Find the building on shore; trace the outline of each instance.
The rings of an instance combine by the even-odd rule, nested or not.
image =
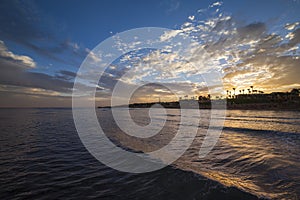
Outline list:
[[[266,94],[267,93],[260,93],[244,94],[240,94],[236,95],[233,99],[237,102],[245,100],[245,101],[249,100],[256,101],[273,102],[288,101],[299,101],[300,99],[299,93],[299,89],[294,89],[290,91],[292,92],[274,92]]]

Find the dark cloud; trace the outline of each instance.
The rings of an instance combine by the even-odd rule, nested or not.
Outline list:
[[[299,63],[299,59],[294,59],[293,57],[289,56],[281,56],[277,57],[271,57],[268,59],[273,61],[268,63],[271,65],[269,68],[269,73],[272,74],[272,77],[266,81],[262,82],[258,82],[260,84],[275,88],[282,86],[286,86],[290,85],[299,84],[299,76],[300,72]]]
[[[300,43],[300,28],[296,29],[295,31],[293,31],[292,35],[293,33],[293,37],[290,41],[289,44],[292,46],[296,45]]]
[[[212,29],[211,31],[220,32],[226,30],[233,30],[231,29],[235,28],[236,25],[234,24],[236,23],[231,17],[229,18],[217,21],[215,25]]]
[[[24,68],[20,63],[12,62],[8,60],[0,59],[0,71],[1,69],[0,78],[0,84],[5,85],[21,86],[24,87],[38,88],[60,92],[68,93],[71,92],[71,88],[73,87],[73,83],[68,81],[63,80],[46,74],[41,73],[31,72],[25,69]]]
[[[56,78],[69,81],[72,80],[74,80],[75,76],[76,78],[76,73],[70,71],[62,70],[58,72],[55,76],[55,78]]]
[[[75,73],[68,71],[63,70],[63,71],[58,72],[57,76],[51,76],[46,74],[29,71],[35,68],[35,63],[30,57],[22,55],[17,55],[7,49],[4,43],[0,40],[0,84],[4,85],[8,85],[25,87],[38,88],[42,89],[55,91],[60,92],[70,92],[70,90],[73,86],[73,82],[69,82],[77,75]]]
[[[0,6],[0,13],[1,11],[0,20],[0,24],[1,28],[0,35],[2,37],[6,37],[20,41],[22,41],[45,38],[49,36],[46,31],[38,27],[41,22],[40,16],[37,9],[32,2],[28,1],[8,0],[2,0]]]
[[[254,85],[274,91],[274,89],[282,90],[282,88],[290,88],[300,84],[299,79],[299,52],[296,48],[300,42],[300,28],[297,29],[289,33],[288,37],[286,37],[284,27],[282,27],[282,31],[275,33],[270,33],[266,24],[262,22],[253,23],[237,27],[237,32],[231,31],[230,30],[235,27],[229,22],[234,20],[230,19],[231,20],[218,22],[215,29],[221,32],[224,30],[229,30],[228,34],[223,34],[215,41],[207,43],[205,48],[212,56],[219,57],[228,56],[227,60],[228,64],[223,70],[224,77],[223,78],[224,82],[228,88],[236,87],[240,85]]]
[[[252,23],[242,27],[238,28],[238,37],[243,40],[244,39],[256,39],[261,37],[266,31],[266,27],[265,23],[259,22],[255,23]]]
[[[25,87],[36,88],[55,91],[60,92],[70,92],[71,88],[73,87],[73,83],[68,81],[75,77],[75,73],[67,71],[60,71],[58,76],[54,77],[46,74],[29,71],[35,67],[35,63],[31,58],[27,56],[17,55],[7,49],[2,41],[0,44],[0,71],[1,69],[0,78],[0,85],[8,85]]]
[[[261,22],[253,23],[245,25],[241,25],[237,26],[237,21],[229,17],[228,19],[217,21],[215,26],[211,30],[215,33],[209,32],[216,37],[205,44],[205,50],[215,56],[219,54],[224,54],[230,52],[234,57],[236,53],[237,54],[243,54],[248,57],[246,49],[241,50],[237,48],[240,45],[248,45],[252,41],[259,41],[265,37],[267,32],[267,27],[265,23]]]
[[[0,39],[9,40],[26,47],[34,51],[38,54],[62,63],[73,65],[76,67],[80,64],[83,59],[87,54],[86,48],[82,48],[77,44],[72,42],[68,39],[60,39],[56,33],[59,22],[54,22],[48,17],[46,17],[40,13],[38,7],[36,7],[34,3],[29,1],[5,0],[0,3]],[[70,59],[64,59],[67,55]]]

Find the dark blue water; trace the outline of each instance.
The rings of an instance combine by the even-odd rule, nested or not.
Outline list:
[[[289,111],[228,111],[223,132],[217,144],[207,157],[200,159],[198,155],[203,131],[207,128],[208,111],[202,111],[202,122],[199,127],[199,133],[190,149],[178,160],[170,166],[158,171],[141,174],[133,174],[120,172],[107,167],[91,156],[82,144],[77,134],[72,117],[72,109],[0,109],[0,162],[0,199],[255,199],[259,198],[282,199],[299,199],[300,191],[300,113]],[[118,129],[112,121],[110,111],[98,109],[99,118],[105,130],[113,140],[117,140],[120,133]],[[171,135],[178,125],[180,110],[168,110],[168,121],[165,131]],[[147,123],[148,118],[147,110],[137,109],[131,112],[137,123]],[[170,139],[169,134],[162,134],[159,139],[159,146]],[[133,147],[140,151],[138,141],[133,141]],[[142,141],[152,145],[153,149],[157,148],[154,141]],[[124,145],[129,142],[124,138],[120,143]]]

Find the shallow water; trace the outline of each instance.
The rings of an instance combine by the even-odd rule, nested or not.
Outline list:
[[[231,110],[227,111],[224,127],[218,142],[212,151],[204,158],[199,159],[199,150],[209,124],[210,114],[208,110],[201,110],[201,115],[198,133],[193,143],[183,156],[170,166],[160,170],[144,174],[134,174],[119,172],[100,163],[83,146],[77,134],[72,117],[72,109],[0,109],[1,124],[0,151],[0,181],[1,185],[0,198],[5,199],[56,199],[60,198],[69,199],[95,198],[99,199],[255,199],[261,197],[276,199],[299,199],[300,191],[300,113],[289,111],[245,111]],[[161,148],[172,139],[179,126],[192,126],[195,124],[180,124],[180,110],[167,110],[167,121],[164,128],[157,136],[147,139],[128,138],[115,124],[109,109],[97,109],[100,123],[111,140],[121,146],[129,147],[134,150],[148,152]],[[147,109],[134,109],[130,111],[137,124],[144,125],[150,123]],[[185,117],[191,121],[195,120],[194,110],[190,110],[189,115]],[[161,120],[159,116],[154,120]],[[223,120],[217,118],[213,120]]]

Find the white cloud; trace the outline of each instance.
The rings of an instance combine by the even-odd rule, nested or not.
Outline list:
[[[161,34],[160,41],[164,42],[162,41],[166,41],[172,38],[177,36],[178,34],[182,32],[182,30],[173,30],[169,31],[166,31],[162,36]]]
[[[79,45],[76,43],[70,43],[70,44],[73,48],[75,51],[80,49]]]
[[[220,2],[216,2],[210,5],[209,7],[221,6],[223,3],[224,2],[218,1]]]
[[[19,55],[15,54],[7,49],[7,48],[3,41],[0,40],[0,57],[1,57],[5,59],[9,59],[15,62],[17,62],[21,64],[22,66],[30,68],[34,68],[36,67],[36,63],[33,60],[33,59],[28,56],[23,55]]]
[[[195,84],[199,83],[198,77],[208,72],[215,71],[222,73],[224,77],[224,82],[227,87],[247,87],[250,85],[262,86],[265,81],[265,88],[272,86],[276,80],[284,81],[283,76],[294,84],[298,81],[293,78],[289,79],[292,73],[287,75],[280,73],[281,67],[287,64],[293,69],[299,55],[299,48],[295,46],[298,40],[292,40],[297,37],[298,32],[288,33],[286,37],[275,33],[270,33],[266,24],[262,22],[258,22],[247,24],[241,24],[229,15],[222,13],[217,13],[203,21],[197,21],[197,17],[192,16],[177,30],[165,31],[158,40],[162,42],[166,41],[170,44],[161,50],[152,51],[146,55],[128,55],[124,57],[127,66],[133,66],[119,79],[126,84],[131,84],[155,82],[160,83],[172,83],[181,85],[178,89],[178,92],[187,93],[182,85],[186,84]],[[193,39],[193,43],[188,45],[178,42],[180,36],[187,38],[188,37]],[[137,46],[134,44],[124,44],[124,41],[117,40],[117,46],[121,49],[132,46]],[[294,30],[299,24],[299,22],[280,27],[283,29]],[[215,2],[211,7],[221,6],[223,2]],[[197,86],[193,87],[195,91],[199,90],[204,87]],[[285,56],[290,58],[284,61]],[[163,93],[160,89],[155,91]],[[138,56],[140,59],[133,58]],[[275,70],[280,67],[279,71]]]
[[[290,30],[294,30],[299,24],[299,22],[294,22],[296,23],[288,23],[285,25],[285,29]]]
[[[295,33],[289,33],[284,37],[290,40],[293,39],[295,35],[293,34]]]
[[[190,20],[194,20],[195,18],[195,16],[191,15],[193,16],[189,16],[188,19]]]
[[[6,85],[0,84],[0,92],[9,92],[14,93],[31,95],[42,96],[70,96],[70,94],[66,94],[51,90],[42,89],[40,88],[24,87],[20,86]]]
[[[85,50],[88,54],[88,56],[86,56],[94,62],[94,63],[98,63],[102,61],[101,55],[100,54],[98,55],[93,51],[89,50],[91,49],[86,48]]]

